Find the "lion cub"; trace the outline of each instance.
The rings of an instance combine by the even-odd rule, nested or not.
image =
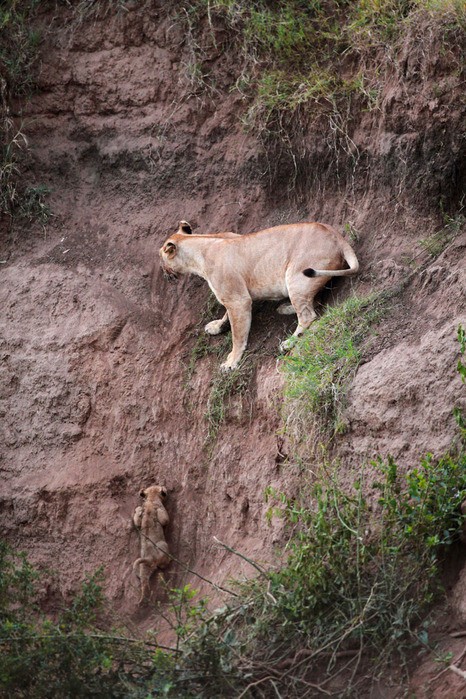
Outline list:
[[[136,507],[133,517],[133,523],[140,532],[140,557],[133,563],[133,569],[140,579],[141,587],[141,596],[138,604],[143,604],[144,599],[148,599],[150,595],[149,578],[157,568],[161,569],[166,567],[170,562],[169,552],[163,529],[169,522],[169,517],[163,503],[168,494],[164,486],[151,486],[140,491],[140,495],[144,500],[143,505]],[[139,566],[139,575],[137,571]]]

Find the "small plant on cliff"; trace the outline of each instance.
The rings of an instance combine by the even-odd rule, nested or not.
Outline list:
[[[28,221],[37,221],[43,225],[47,223],[51,215],[51,211],[49,206],[46,201],[46,197],[50,194],[50,189],[45,185],[39,185],[35,186],[29,186],[25,189],[18,206],[18,215],[22,218]]]
[[[208,432],[205,446],[212,446],[216,439],[221,426],[226,418],[231,401],[234,396],[240,403],[249,388],[255,372],[256,362],[252,360],[249,353],[243,359],[240,366],[233,371],[223,372],[217,368],[212,377],[204,415],[207,425]],[[188,399],[188,408],[192,407],[190,401],[192,392],[190,388],[191,381],[196,369],[197,362],[204,357],[212,355],[218,358],[223,357],[231,350],[231,332],[222,333],[219,337],[205,334],[204,327],[206,323],[223,315],[224,311],[214,296],[210,295],[206,303],[201,322],[197,326],[193,334],[196,339],[191,349],[185,375],[185,389]]]
[[[464,214],[464,202],[462,201],[458,211],[453,216],[446,213],[441,205],[442,216],[443,214],[444,225],[442,229],[433,233],[427,237],[419,241],[419,245],[432,257],[438,257],[459,234],[463,228],[466,222],[466,218]]]
[[[36,220],[45,225],[50,213],[44,197],[48,193],[47,188],[39,185],[38,187],[26,186],[22,174],[24,163],[28,149],[28,143],[23,131],[23,125],[19,126],[11,116],[9,107],[11,99],[30,95],[35,86],[35,72],[39,57],[40,33],[31,25],[39,4],[39,0],[8,0],[0,6],[0,200],[0,215],[17,215],[30,221]]]
[[[225,354],[231,343],[231,333],[223,333],[217,337],[208,335],[204,330],[205,324],[223,315],[224,310],[218,302],[213,294],[210,293],[202,313],[201,314],[201,319],[192,333],[195,341],[190,351],[186,368],[185,383],[185,387],[189,389],[190,382],[195,372],[197,362],[201,359],[207,356],[212,355],[219,357]]]
[[[285,377],[285,428],[299,442],[302,436],[308,445],[315,449],[320,441],[326,441],[345,429],[343,417],[347,392],[363,355],[363,345],[371,331],[387,309],[387,296],[374,295],[369,297],[352,296],[342,303],[331,308],[307,330],[297,342],[290,355],[282,358],[281,367]]]
[[[241,401],[249,387],[255,370],[255,362],[252,361],[250,355],[246,355],[239,366],[232,371],[224,372],[219,368],[212,378],[210,392],[207,402],[205,416],[208,426],[208,444],[212,444],[215,440],[222,425],[226,418],[227,412],[232,398]]]
[[[458,340],[460,347],[460,352],[463,358],[465,357],[466,353],[466,332],[461,323],[458,327],[457,334]],[[466,384],[466,367],[461,358],[458,360],[457,369],[460,375],[462,382]]]

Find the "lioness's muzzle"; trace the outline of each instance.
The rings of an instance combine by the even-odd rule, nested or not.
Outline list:
[[[162,266],[163,273],[165,278],[170,282],[174,282],[178,280],[178,274],[171,269],[164,266]]]

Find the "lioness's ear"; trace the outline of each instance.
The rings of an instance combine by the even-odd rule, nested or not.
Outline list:
[[[140,497],[145,498],[146,496],[145,489],[141,489],[139,493]]]
[[[170,241],[165,244],[165,245],[163,249],[164,252],[167,256],[170,259],[174,257],[177,251],[177,247],[175,243]]]
[[[179,227],[178,232],[181,232],[185,234],[192,234],[192,230],[191,225],[187,222],[183,220],[179,222]]]
[[[162,498],[166,498],[167,496],[167,491],[165,487],[161,487],[160,494]]]

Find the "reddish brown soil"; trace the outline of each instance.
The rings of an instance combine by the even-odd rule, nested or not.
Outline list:
[[[404,84],[396,74],[387,89],[380,114],[364,114],[352,138],[372,168],[355,183],[301,186],[299,198],[291,195],[285,173],[271,184],[262,176],[266,161],[258,140],[243,131],[237,117],[245,107],[238,93],[229,91],[228,60],[217,56],[219,83],[213,96],[196,91],[186,78],[189,55],[181,24],[167,18],[163,9],[138,9],[137,4],[121,15],[72,23],[67,7],[40,19],[49,30],[44,43],[38,93],[26,104],[16,105],[18,119],[24,118],[33,160],[29,177],[50,187],[53,217],[46,227],[16,225],[2,233],[0,374],[2,431],[0,526],[8,541],[52,573],[43,601],[51,607],[76,588],[85,573],[104,565],[105,591],[116,613],[132,618],[144,629],[153,624],[151,609],[136,610],[137,590],[130,566],[138,554],[138,541],[129,521],[141,486],[158,483],[170,489],[168,541],[180,564],[172,564],[164,577],[173,586],[188,582],[210,595],[212,589],[184,566],[219,584],[254,571],[246,562],[217,544],[214,537],[261,563],[279,560],[284,537],[279,522],[266,524],[264,490],[269,485],[292,493],[299,487],[300,475],[281,461],[280,418],[282,380],[276,364],[278,342],[293,326],[293,320],[276,315],[272,304],[261,304],[254,319],[250,347],[258,367],[247,394],[233,398],[215,443],[207,442],[206,406],[219,361],[215,355],[198,359],[192,378],[186,373],[209,293],[204,283],[191,277],[171,286],[158,271],[157,248],[182,218],[202,232],[232,230],[242,233],[284,221],[323,220],[340,228],[348,222],[360,233],[355,246],[364,268],[357,281],[340,283],[331,295],[389,287],[412,272],[411,258],[422,268],[398,298],[355,379],[348,408],[349,430],[336,446],[343,468],[352,474],[376,454],[392,454],[407,468],[427,451],[442,454],[456,436],[451,407],[466,404],[456,372],[458,323],[466,324],[466,230],[432,263],[418,242],[443,225],[427,194],[434,188],[436,202],[452,182],[440,178],[428,151],[415,158],[408,144],[434,144],[435,129],[457,129],[462,117],[448,103],[455,88],[430,105],[427,84],[416,82],[415,55],[408,57]],[[425,688],[439,666],[423,667],[416,681],[417,697],[464,696],[462,680],[448,672]],[[466,577],[463,572],[445,615],[452,630],[466,623]],[[449,81],[448,66],[429,66],[439,84]],[[463,644],[442,634],[442,647],[458,652]],[[393,181],[401,161],[406,162],[404,180]]]

